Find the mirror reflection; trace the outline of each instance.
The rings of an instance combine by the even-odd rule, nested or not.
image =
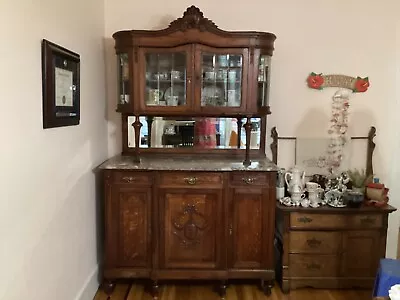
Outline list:
[[[245,149],[246,145],[246,139],[245,130],[242,126],[247,122],[245,118],[239,120],[236,118],[211,118],[207,117],[201,118],[180,118],[158,117],[139,117],[142,124],[140,138],[140,148],[181,148],[186,147],[218,149],[236,149],[239,144],[241,149]],[[250,149],[260,149],[260,144],[261,118],[251,118],[252,126],[250,145]],[[132,148],[135,147],[134,130],[131,125],[135,120],[135,116],[128,116],[128,146]],[[238,126],[240,129],[238,134]]]

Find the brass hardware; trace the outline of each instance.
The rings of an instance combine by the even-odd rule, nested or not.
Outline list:
[[[312,270],[310,269],[317,270],[321,269],[321,266],[320,265],[315,263],[310,263],[312,264],[308,264],[307,263],[306,268]]]
[[[185,182],[190,185],[195,185],[197,182],[197,178],[195,177],[186,177],[188,178],[184,178]]]
[[[304,216],[305,217],[301,217],[297,219],[299,221],[297,222],[304,223],[308,223],[312,222],[312,219],[308,217]]]
[[[124,176],[126,177],[122,177],[122,180],[128,183],[130,183],[136,181],[136,178],[131,176]]]
[[[244,182],[247,184],[253,184],[256,178],[247,177],[243,177],[242,180]]]
[[[372,217],[368,216],[360,219],[361,224],[366,225],[372,225],[374,224],[376,219]]]
[[[321,241],[314,238],[310,239],[308,239],[307,242],[308,246],[312,248],[315,248],[320,246],[322,242]]]
[[[232,235],[233,233],[233,227],[231,223],[229,226],[229,235]]]

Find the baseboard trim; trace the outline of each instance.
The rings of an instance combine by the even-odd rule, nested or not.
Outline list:
[[[93,300],[97,291],[99,286],[98,277],[99,268],[97,265],[95,268],[90,274],[86,280],[81,290],[78,293],[76,298],[75,296],[75,300]]]

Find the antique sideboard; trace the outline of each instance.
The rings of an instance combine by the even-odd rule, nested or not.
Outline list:
[[[266,32],[225,31],[219,28],[196,7],[191,6],[164,30],[125,30],[114,33],[117,67],[117,99],[116,111],[122,115],[122,153],[104,162],[99,168],[102,172],[104,181],[105,237],[104,242],[105,252],[103,272],[105,290],[110,291],[116,280],[126,278],[143,278],[152,280],[153,297],[157,297],[159,282],[170,279],[185,280],[207,279],[220,281],[220,296],[224,295],[228,279],[258,279],[266,295],[270,293],[275,276],[273,254],[275,211],[275,184],[277,167],[265,155],[265,136],[267,117],[270,113],[269,98],[271,61],[276,35]]]

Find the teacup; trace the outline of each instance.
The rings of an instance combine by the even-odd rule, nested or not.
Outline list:
[[[296,206],[300,205],[300,201],[305,198],[305,194],[302,192],[293,192],[291,195],[291,199]]]
[[[167,105],[170,106],[178,106],[178,102],[179,98],[178,96],[169,96],[171,97],[167,97],[166,102],[167,100]]]
[[[308,192],[313,191],[318,189],[322,187],[317,183],[313,182],[306,182],[306,188]]]
[[[308,194],[308,198],[311,200],[319,199],[320,198],[319,195],[319,191],[309,191]]]

